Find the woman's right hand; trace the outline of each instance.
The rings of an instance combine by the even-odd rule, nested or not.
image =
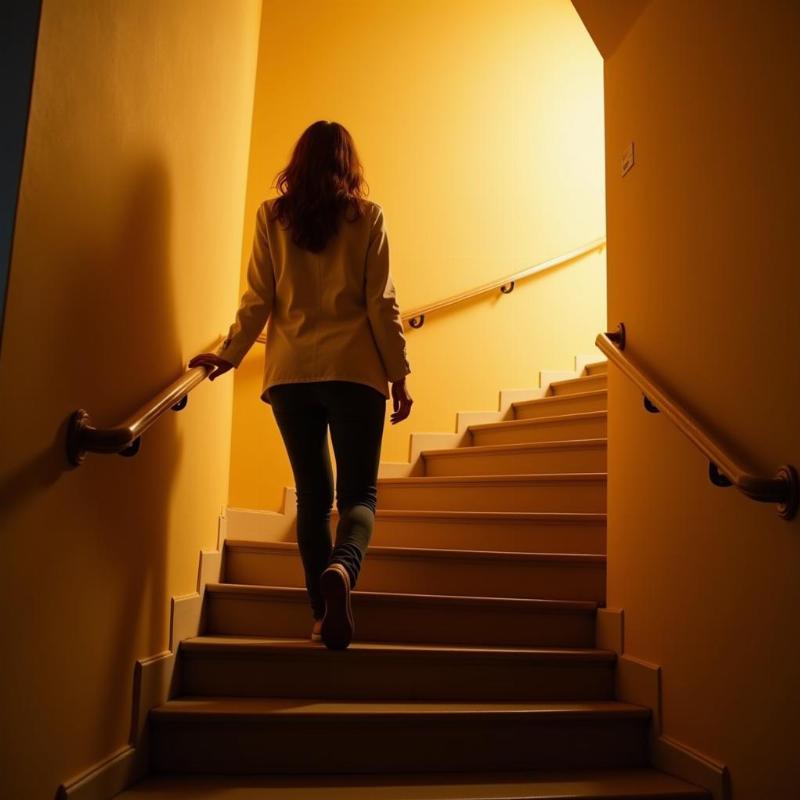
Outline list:
[[[208,378],[212,381],[235,366],[230,362],[220,357],[213,353],[201,353],[192,358],[189,363],[189,367],[194,367],[203,366],[213,368],[208,374]]]
[[[413,402],[407,388],[405,378],[398,381],[392,382],[391,391],[393,402],[393,412],[390,418],[391,424],[395,424],[405,419],[409,416]]]

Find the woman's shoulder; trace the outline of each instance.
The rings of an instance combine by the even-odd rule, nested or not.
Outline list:
[[[363,198],[362,201],[366,216],[373,226],[383,215],[383,206],[377,202],[369,199]]]

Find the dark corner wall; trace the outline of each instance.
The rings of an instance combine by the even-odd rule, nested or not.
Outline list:
[[[0,7],[0,104],[6,121],[0,128],[0,210],[0,347],[2,343],[2,332],[13,239],[13,234],[30,103],[32,82],[41,7],[41,0],[6,0]]]

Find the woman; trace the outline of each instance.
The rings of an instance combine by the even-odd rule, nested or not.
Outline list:
[[[292,467],[297,493],[297,536],[314,622],[311,638],[335,650],[348,647],[354,628],[350,599],[373,529],[377,495],[377,478],[388,388],[391,381],[392,425],[408,417],[413,402],[404,380],[410,369],[396,295],[389,269],[388,239],[381,206],[365,199],[363,172],[351,135],[337,122],[317,121],[299,138],[287,167],[277,176],[278,197],[264,201],[258,209],[256,231],[247,273],[248,286],[227,336],[216,352],[196,355],[189,366],[210,366],[210,380],[239,365],[268,320],[262,399],[272,407]],[[333,480],[327,441],[329,426],[337,465],[336,498],[339,520],[333,547],[328,522],[333,499]]]

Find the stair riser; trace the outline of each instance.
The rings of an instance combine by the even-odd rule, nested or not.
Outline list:
[[[152,766],[156,772],[235,773],[336,773],[357,772],[364,773],[430,771],[561,769],[634,767],[645,764],[646,723],[639,719],[597,720],[536,720],[523,715],[509,714],[486,719],[472,717],[388,719],[353,721],[341,717],[321,722],[298,719],[207,720],[199,716],[188,722],[166,722],[152,716]]]
[[[368,552],[358,578],[358,589],[365,591],[469,596],[504,597],[563,600],[591,600],[602,604],[605,600],[605,564],[599,563],[538,562],[495,558],[476,560],[437,557],[425,558],[370,556]],[[273,586],[304,587],[305,583],[299,552],[293,551],[281,552],[249,551],[237,547],[226,550],[225,580],[229,583]]]
[[[472,446],[503,444],[513,444],[562,441],[599,438],[606,438],[607,432],[606,417],[575,420],[546,422],[535,422],[525,425],[516,425],[513,421],[494,428],[480,429],[472,429]]]
[[[569,381],[553,383],[550,387],[549,394],[560,396],[572,394],[588,392],[607,389],[607,375],[602,374],[585,377]]]
[[[602,522],[473,522],[412,518],[406,520],[399,518],[377,519],[371,542],[375,545],[486,550],[541,553],[596,553],[601,554],[606,552],[606,526]]]
[[[438,607],[421,603],[365,601],[356,594],[352,595],[356,641],[397,642],[485,645],[499,644],[544,647],[594,647],[595,633],[595,612],[571,611],[562,612],[487,608],[479,605]],[[269,596],[222,595],[207,591],[205,631],[209,635],[249,635],[304,638],[309,636],[313,620],[308,602],[289,601]]]
[[[600,395],[591,395],[584,397],[577,395],[561,395],[554,399],[550,397],[534,402],[514,404],[514,419],[535,419],[554,416],[607,410],[607,392]]]
[[[586,367],[586,372],[590,375],[607,374],[608,368],[608,362],[601,362],[603,363],[588,364]]]
[[[606,472],[606,446],[588,446],[583,447],[553,448],[505,452],[475,453],[468,447],[463,448],[463,452],[453,455],[436,455],[432,453],[424,455],[424,468],[426,476],[491,475],[557,473],[567,474],[572,473]]]
[[[531,485],[499,484],[476,487],[469,485],[454,486],[438,485],[427,486],[394,484],[390,486],[379,486],[379,506],[384,509],[409,510],[446,510],[509,511],[606,513],[606,481],[587,482],[536,483]]]
[[[346,700],[425,700],[438,701],[461,700],[487,701],[608,700],[614,696],[614,662],[566,663],[527,663],[520,659],[494,658],[457,654],[451,657],[377,655],[362,651],[330,651],[323,647],[319,651],[303,655],[272,653],[265,657],[240,657],[222,654],[181,655],[180,692],[185,695],[268,697],[302,697],[312,691],[315,698]]]

